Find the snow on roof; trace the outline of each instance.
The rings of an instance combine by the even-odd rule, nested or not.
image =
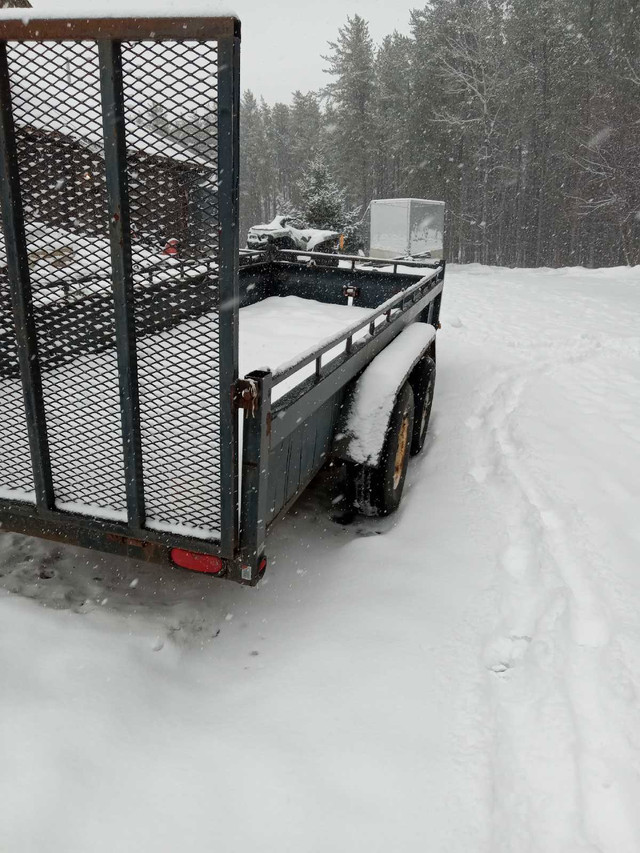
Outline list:
[[[416,198],[392,198],[390,199],[375,199],[371,201],[371,205],[382,204],[392,204],[403,205],[409,202],[414,202],[439,205],[444,206],[445,202],[440,200],[436,200]]]
[[[17,127],[32,127],[40,131],[61,133],[102,153],[103,143],[97,45],[88,39],[82,43],[82,48],[70,50],[74,42],[10,42],[8,48],[12,88],[14,93],[14,118]],[[160,133],[151,126],[149,110],[154,107],[166,118],[188,118],[197,111],[198,117],[215,116],[216,68],[213,59],[210,72],[210,97],[206,98],[208,80],[203,79],[202,57],[192,63],[184,51],[176,51],[166,57],[162,80],[158,73],[158,67],[146,66],[138,57],[126,74],[126,84],[134,87],[136,92],[146,92],[146,97],[130,98],[127,103],[127,148],[131,150],[209,168],[215,168],[215,147],[209,135],[203,129],[201,142],[190,135],[190,145],[172,136]],[[197,81],[196,94],[183,94],[181,104],[163,95],[164,86],[170,87],[170,80],[189,81],[190,75]],[[10,9],[11,18],[16,18],[16,9]],[[38,18],[42,17],[39,10],[35,10]],[[193,43],[183,42],[188,48]]]
[[[179,0],[122,0],[92,0],[90,7],[90,15],[87,15],[87,0],[69,0],[60,4],[53,0],[34,0],[38,5],[31,9],[20,8],[0,9],[0,20],[21,20],[25,23],[35,19],[88,19],[126,17],[188,17],[237,16],[227,3],[220,0],[188,0],[184,3]]]
[[[89,276],[104,276],[109,280],[110,241],[108,235],[98,236],[76,232],[38,220],[25,222],[25,233],[31,274],[37,268],[40,285],[46,278],[46,283],[51,285],[58,281],[71,284]],[[132,257],[134,266],[147,267],[161,262],[167,268],[171,259],[160,252],[160,246],[139,243],[134,241],[132,245]],[[0,269],[6,264],[6,247],[3,233],[0,229]]]

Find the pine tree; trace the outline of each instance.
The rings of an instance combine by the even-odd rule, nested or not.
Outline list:
[[[341,229],[355,218],[348,210],[354,204],[365,210],[372,198],[408,196],[444,199],[447,205],[445,247],[450,259],[521,266],[577,264],[596,265],[640,263],[640,30],[636,0],[434,0],[411,14],[411,36],[389,35],[376,50],[362,17],[349,18],[330,47],[327,70],[331,80],[323,95],[295,92],[290,105],[260,106],[249,92],[243,101],[241,155],[242,222],[244,228],[265,217],[302,208],[311,225]]]
[[[269,155],[264,122],[265,116],[252,92],[247,90],[242,99],[240,118],[240,240],[244,239],[250,226],[263,222],[270,213],[268,178]]]
[[[465,161],[465,134],[449,125],[434,121],[435,111],[450,108],[450,98],[438,82],[439,63],[438,55],[442,42],[455,32],[451,20],[455,14],[454,4],[440,0],[421,10],[411,12],[412,54],[410,71],[411,105],[406,121],[407,143],[407,164],[404,171],[403,195],[445,200],[447,216],[446,240],[450,258],[463,262],[466,245],[466,188],[468,180],[462,165]]]
[[[331,53],[325,58],[328,63],[327,72],[335,78],[326,89],[335,110],[335,131],[333,135],[335,160],[342,185],[346,188],[349,204],[366,206],[371,197],[372,183],[371,173],[374,127],[375,53],[367,22],[355,14],[339,31],[337,41],[329,43]]]
[[[375,64],[375,95],[374,116],[375,135],[372,140],[375,182],[372,195],[379,198],[392,197],[402,193],[406,182],[406,173],[409,157],[409,129],[408,120],[412,102],[411,69],[413,41],[395,32],[384,39],[377,54]]]
[[[637,263],[639,259],[640,224],[637,217],[640,207],[640,59],[639,11],[636,4],[618,1],[603,6],[592,1],[587,12],[578,23],[585,60],[581,68],[583,99],[582,123],[575,134],[578,142],[574,155],[575,175],[575,212],[578,222],[577,231],[589,233],[590,255],[587,262],[599,262],[597,257],[611,253],[611,248],[618,243],[620,263]],[[610,262],[616,262],[615,255]]]
[[[297,188],[301,179],[309,165],[320,152],[321,138],[323,122],[319,99],[315,92],[303,93],[299,91],[295,91],[292,98],[291,111],[291,126],[296,129],[292,132],[288,157],[290,163],[291,183],[291,199],[294,205],[300,205],[301,200]]]
[[[294,177],[291,159],[291,152],[293,141],[293,127],[291,111],[288,105],[280,103],[276,103],[271,111],[270,120],[266,129],[270,154],[273,160],[274,187],[276,194],[277,202],[276,206],[279,213],[284,201],[289,201],[295,177]]]
[[[321,159],[315,159],[309,166],[299,184],[299,195],[301,200],[300,213],[305,225],[315,228],[342,231],[352,224],[354,215],[348,212],[344,191],[340,189],[332,177],[326,164]]]

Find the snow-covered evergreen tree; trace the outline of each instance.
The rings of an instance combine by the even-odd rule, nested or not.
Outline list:
[[[392,34],[374,46],[365,20],[356,15],[341,26],[326,58],[330,82],[323,94],[294,92],[291,103],[265,107],[245,95],[242,117],[242,216],[244,227],[276,214],[283,204],[305,209],[310,223],[343,230],[352,219],[350,205],[365,210],[372,198],[417,197],[444,199],[447,205],[446,246],[450,258],[517,266],[640,263],[640,6],[633,0],[434,0],[411,13],[411,36]]]
[[[352,218],[348,211],[344,190],[339,188],[326,165],[321,159],[317,158],[309,166],[298,186],[299,197],[301,201],[300,213],[307,226],[321,229],[342,230],[350,224]]]
[[[251,91],[246,91],[242,99],[240,118],[240,130],[242,142],[240,149],[240,223],[241,241],[245,237],[249,227],[260,223],[268,219],[271,212],[269,178],[271,167],[265,124],[269,117],[261,107]]]
[[[370,201],[373,186],[372,167],[375,132],[374,111],[375,79],[375,52],[367,22],[358,15],[347,18],[347,23],[339,29],[337,41],[329,43],[330,54],[324,58],[328,61],[327,72],[334,78],[326,89],[335,111],[334,150],[334,163],[342,185],[346,188],[349,204],[364,206]]]

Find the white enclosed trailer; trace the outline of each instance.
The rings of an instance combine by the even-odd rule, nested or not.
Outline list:
[[[392,258],[423,255],[429,252],[435,259],[443,256],[444,202],[424,199],[399,198],[397,199],[375,199],[370,204],[370,256],[378,258]]]

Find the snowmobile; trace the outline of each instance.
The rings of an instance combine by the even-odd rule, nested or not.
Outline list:
[[[334,231],[309,228],[301,229],[294,226],[292,217],[278,215],[270,223],[253,226],[249,229],[246,246],[250,249],[266,249],[271,246],[280,249],[298,250],[310,252],[320,252],[332,256],[326,259],[316,259],[317,265],[330,266],[338,266],[339,260],[337,253],[341,234]]]

